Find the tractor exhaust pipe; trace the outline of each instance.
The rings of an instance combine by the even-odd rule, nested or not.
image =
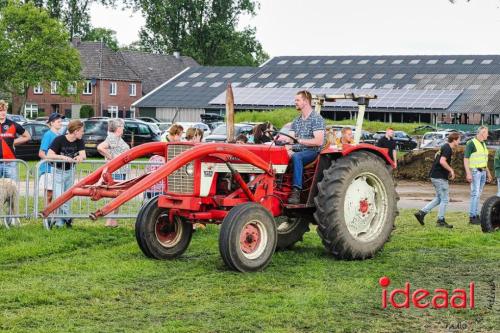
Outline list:
[[[235,142],[235,138],[234,117],[234,97],[232,88],[231,83],[228,83],[226,91],[226,121],[227,131],[226,129],[227,137],[227,143],[231,143]]]

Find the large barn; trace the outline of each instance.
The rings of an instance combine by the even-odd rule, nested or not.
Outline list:
[[[376,94],[379,98],[370,104],[367,117],[371,120],[378,120],[390,122],[419,122],[466,124],[480,124],[500,125],[500,55],[451,55],[446,56],[289,56],[273,58],[259,67],[212,67],[204,66],[188,68],[134,103],[143,117],[149,115],[172,121],[198,121],[201,113],[224,113],[225,88],[231,82],[234,89],[236,110],[267,110],[292,106],[295,92],[304,88],[314,93],[340,93],[348,92]],[[354,103],[326,104],[322,114],[326,117],[339,120],[355,116],[356,109]]]

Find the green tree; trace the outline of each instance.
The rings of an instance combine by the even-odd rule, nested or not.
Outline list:
[[[241,15],[254,15],[259,5],[256,0],[130,0],[135,2],[136,6],[140,7],[145,15],[146,21],[145,27],[140,31],[141,43],[144,48],[156,53],[170,53],[177,51],[190,56],[203,65],[245,65],[254,66],[258,65],[268,58],[260,43],[256,38],[254,28],[247,27],[240,31],[236,30]]]
[[[59,81],[58,86],[60,93],[67,92],[69,86],[80,79],[81,68],[79,54],[68,42],[68,34],[62,24],[58,21],[49,17],[47,11],[36,7],[31,3],[23,4],[17,0],[11,2],[0,11],[0,57],[1,61],[0,72],[0,90],[4,90],[20,97],[21,107],[25,104],[28,89],[40,83],[47,86],[53,81]],[[14,113],[20,113],[18,108]]]
[[[115,31],[111,29],[101,28],[91,28],[82,38],[83,41],[101,41],[101,38],[105,45],[106,45],[113,50],[116,51],[119,49]]]

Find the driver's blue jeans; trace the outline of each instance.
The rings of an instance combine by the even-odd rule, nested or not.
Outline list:
[[[310,149],[312,150],[306,150],[298,152],[294,152],[292,156],[293,172],[293,187],[300,189],[302,189],[302,181],[304,166],[305,165],[315,160],[319,153],[318,151]]]

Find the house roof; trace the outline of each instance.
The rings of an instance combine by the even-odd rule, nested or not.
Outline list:
[[[82,75],[87,79],[98,78],[119,80],[130,81],[140,81],[141,77],[130,67],[120,52],[115,52],[100,42],[80,42],[76,47],[79,52],[82,65]]]
[[[414,56],[289,56],[273,58],[258,68],[246,67],[206,67],[202,66],[188,70],[166,84],[149,96],[145,96],[136,106],[143,107],[220,108],[220,105],[215,105],[210,102],[222,93],[229,81],[233,82],[233,87],[252,88],[262,88],[261,95],[266,94],[266,88],[320,89],[340,89],[346,92],[356,89],[362,89],[368,91],[372,89],[409,90],[421,91],[426,90],[440,92],[452,90],[462,92],[443,112],[479,112],[484,113],[497,112],[500,108],[500,55],[416,55]],[[236,107],[248,109],[249,105],[257,104],[250,100],[244,105],[237,106],[239,101],[235,99]],[[430,112],[432,110],[415,108],[415,112]],[[231,79],[223,76],[228,73],[236,73]],[[256,91],[256,99],[260,98]],[[386,109],[391,112],[396,109]]]
[[[142,90],[145,95],[183,70],[188,67],[196,67],[200,65],[195,60],[190,57],[184,56],[177,57],[172,55],[153,54],[149,53],[134,51],[119,51],[128,64],[142,79]]]

